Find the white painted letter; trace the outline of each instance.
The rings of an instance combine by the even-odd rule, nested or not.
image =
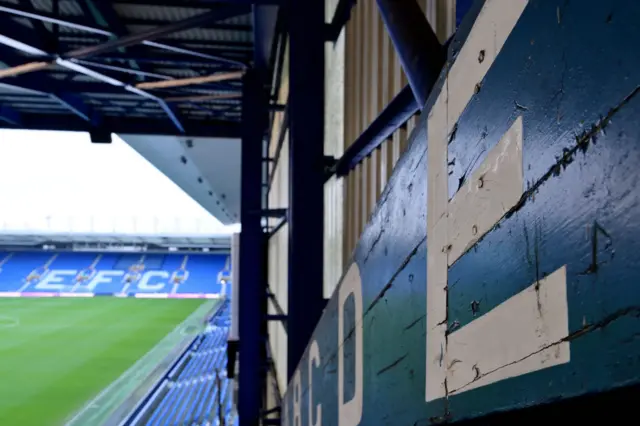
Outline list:
[[[322,426],[322,410],[320,402],[316,405],[316,423],[313,422],[313,390],[313,372],[314,364],[316,368],[320,366],[320,356],[319,347],[317,342],[314,338],[311,343],[308,360],[309,364],[309,426]]]
[[[88,283],[86,287],[88,291],[93,291],[98,284],[111,283],[113,278],[118,277],[124,275],[124,271],[112,270],[102,270],[97,272],[92,280]]]
[[[363,400],[363,340],[362,317],[363,313],[362,284],[358,265],[353,262],[339,288],[338,305],[338,388],[339,426],[358,426],[362,418]],[[355,389],[353,399],[344,403],[344,303],[351,293],[354,297],[354,304],[355,328],[354,332],[355,344]]]
[[[67,286],[64,282],[64,277],[76,276],[78,270],[51,270],[35,287],[36,289],[43,290],[64,291]]]
[[[293,426],[301,426],[301,390],[301,373],[299,369],[294,373],[293,386]]]
[[[148,284],[151,278],[156,277],[166,280],[169,278],[169,273],[165,271],[147,271],[142,277],[138,283],[138,287],[140,290],[151,291],[155,291],[163,289],[167,284],[167,282],[159,282],[156,284]]]
[[[563,267],[546,279],[539,281],[463,327],[447,334],[447,315],[448,269],[498,223],[505,214],[518,203],[524,191],[523,162],[523,117],[517,117],[512,126],[488,153],[484,161],[449,202],[448,195],[448,143],[461,115],[490,68],[527,5],[528,0],[486,0],[458,56],[428,117],[428,131],[427,274],[426,401],[445,397],[505,379],[569,361],[569,342],[564,342],[555,348],[553,360],[547,351],[536,351],[561,340],[568,332],[566,289],[566,274]],[[478,52],[483,52],[484,61],[478,61]]]

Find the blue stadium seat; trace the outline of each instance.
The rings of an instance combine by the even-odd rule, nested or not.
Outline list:
[[[147,294],[151,293],[176,294],[221,294],[222,288],[219,278],[221,271],[228,269],[228,256],[216,254],[168,254],[114,253],[60,252],[38,251],[40,252],[0,252],[0,292],[47,293],[62,293],[66,292],[81,293],[110,294],[125,292],[132,294]]]
[[[229,329],[229,302],[225,301],[216,315],[211,318],[207,330],[192,343],[182,364],[176,367],[168,376],[166,387],[160,388],[157,395],[150,399],[153,403],[144,408],[136,425],[157,426],[182,425],[216,425],[220,409],[230,425],[235,423],[231,396],[232,382],[226,378],[226,339]],[[219,389],[216,380],[216,373],[220,374],[221,383]],[[221,406],[218,405],[218,393],[220,393]]]

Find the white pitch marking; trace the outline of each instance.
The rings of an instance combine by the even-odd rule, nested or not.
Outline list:
[[[428,196],[427,215],[428,245],[427,274],[426,401],[447,397],[450,380],[454,380],[448,368],[454,360],[448,346],[456,332],[447,337],[447,293],[448,267],[498,221],[518,200],[522,192],[522,122],[520,118],[491,152],[479,171],[473,174],[476,181],[467,184],[466,191],[456,195],[450,206],[448,198],[448,145],[449,137],[460,117],[498,55],[525,8],[529,0],[486,0],[457,59],[452,66],[428,118]],[[494,347],[495,353],[483,353],[476,356],[477,364],[490,365],[487,359],[500,359],[502,347]],[[468,341],[460,340],[466,336],[460,333],[455,344],[465,346],[469,354],[475,354],[473,344],[487,336],[479,335]],[[502,335],[508,323],[493,324],[490,332]],[[485,178],[482,184],[499,191],[479,191],[478,180],[483,173]],[[545,362],[540,356],[529,362],[539,365]],[[519,305],[512,302],[505,305],[510,309]],[[501,179],[515,179],[514,182],[502,182]],[[564,329],[565,324],[550,324]],[[545,334],[556,336],[556,330]],[[527,324],[533,328],[537,326],[535,322]],[[529,365],[528,372],[536,369]]]
[[[19,319],[13,317],[0,315],[0,329],[5,329],[19,327],[20,323]]]

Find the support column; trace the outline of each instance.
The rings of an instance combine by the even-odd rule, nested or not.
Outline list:
[[[240,336],[238,409],[240,426],[258,426],[260,421],[266,354],[264,324],[266,314],[264,301],[266,292],[263,234],[261,224],[261,188],[262,144],[267,122],[267,98],[262,84],[255,70],[249,70],[243,78],[242,116],[241,196],[240,270],[241,274],[239,293],[239,332]]]
[[[446,59],[446,53],[416,0],[376,0],[386,28],[393,43],[419,107],[422,111],[431,90],[441,71]]]
[[[307,0],[288,2],[288,21],[290,42],[289,109],[290,129],[289,165],[290,169],[289,186],[288,311],[288,358],[287,362],[288,378],[291,378],[304,351],[325,305],[323,297],[323,235],[324,177],[323,173],[324,115],[324,0]]]

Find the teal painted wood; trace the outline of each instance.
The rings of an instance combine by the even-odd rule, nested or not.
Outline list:
[[[638,165],[640,161],[640,57],[634,53],[640,40],[640,4],[633,1],[531,1],[459,121],[448,149],[450,199],[520,115],[524,123],[523,168],[526,191],[522,203],[449,268],[447,319],[450,332],[468,326],[540,279],[566,264],[567,278],[568,334],[561,340],[570,344],[570,362],[503,380],[459,394],[426,402],[425,318],[426,314],[427,112],[423,115],[353,255],[362,277],[363,318],[354,318],[354,296],[345,301],[344,341],[338,341],[339,290],[333,295],[313,336],[319,350],[319,367],[309,368],[309,346],[299,366],[300,388],[292,380],[286,393],[285,425],[293,425],[298,405],[301,425],[423,425],[461,420],[640,383],[640,195]],[[357,324],[362,324],[362,417],[353,422],[340,413],[338,369],[344,363],[344,403],[355,395]],[[481,3],[470,12],[448,54],[454,60]],[[429,111],[442,84],[442,76],[425,109]],[[321,424],[316,421],[316,405],[321,404]],[[343,360],[339,361],[339,346],[344,348]]]

